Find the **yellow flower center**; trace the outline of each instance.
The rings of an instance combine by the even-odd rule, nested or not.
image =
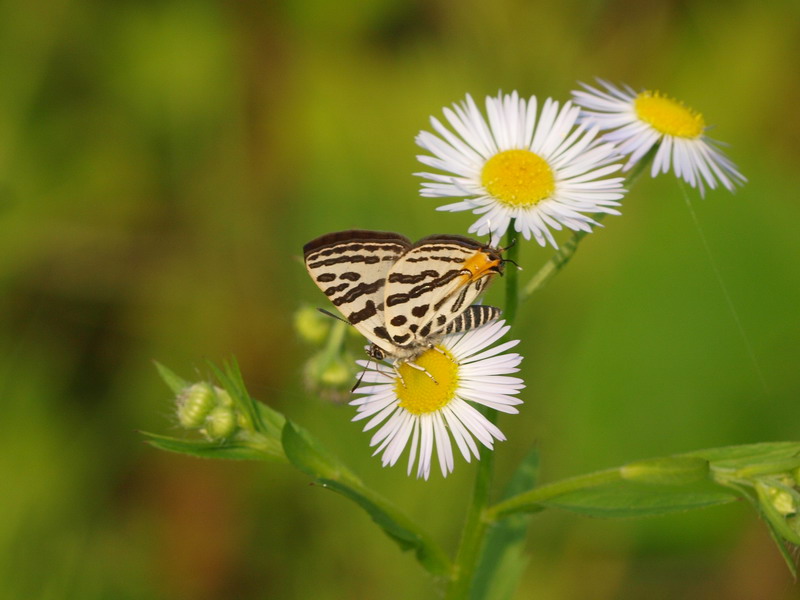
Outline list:
[[[546,160],[528,150],[515,149],[503,151],[491,157],[484,165],[481,174],[481,181],[488,194],[501,202],[514,207],[522,207],[534,205],[552,195],[555,189],[555,178],[552,170]]]
[[[398,378],[395,384],[395,391],[400,401],[400,406],[414,415],[436,412],[445,406],[454,398],[458,383],[458,364],[449,351],[440,346],[434,349],[429,349],[415,360],[415,364],[425,369],[427,374],[404,363],[398,368],[403,381]]]
[[[701,135],[705,127],[705,122],[702,115],[678,101],[664,95],[659,92],[644,91],[637,96],[634,102],[635,110],[639,118],[649,124],[658,131],[667,135],[686,138],[696,138]]]

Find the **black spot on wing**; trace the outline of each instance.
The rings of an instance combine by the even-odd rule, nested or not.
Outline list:
[[[339,264],[348,263],[354,264],[358,263],[369,264],[375,264],[380,262],[381,258],[373,253],[369,255],[350,255],[338,256],[325,259],[316,260],[308,263],[308,268],[313,269],[323,267],[327,267]],[[315,260],[316,256],[311,258]],[[394,257],[391,258],[393,261]]]
[[[386,306],[393,306],[405,303],[413,299],[421,296],[451,281],[461,275],[462,271],[458,269],[454,269],[444,273],[444,274],[433,280],[416,286],[407,292],[399,292],[391,295],[386,298]]]
[[[373,294],[383,286],[386,280],[379,279],[371,283],[361,283],[355,286],[354,286],[341,296],[333,300],[334,305],[338,307],[344,304],[349,304],[365,294]],[[344,283],[334,287],[338,287],[344,286],[345,288],[351,284],[347,283]]]
[[[316,277],[317,282],[322,283],[327,283],[332,281],[336,278],[336,274],[334,273],[323,273]]]
[[[411,257],[406,258],[405,261],[412,263],[425,262],[431,261],[442,262],[455,262],[464,263],[464,257],[456,257],[445,255],[441,256],[433,256]]]
[[[407,322],[407,317],[403,315],[399,315],[391,319],[391,325],[396,326],[401,326]]]
[[[329,297],[335,294],[348,288],[350,284],[348,283],[342,283],[335,286],[330,286],[324,290],[324,294]],[[338,306],[340,303],[337,298],[333,303]]]
[[[430,304],[425,304],[412,308],[411,312],[414,317],[421,318],[426,314],[429,308]]]
[[[456,313],[460,312],[464,303],[466,299],[466,295],[469,289],[468,287],[465,287],[459,294],[456,300],[451,307],[451,312]]]
[[[349,322],[354,325],[370,318],[377,314],[377,308],[372,300],[368,300],[365,305],[361,310],[350,313],[347,317]]]
[[[422,272],[416,275],[408,275],[396,272],[389,275],[388,282],[393,283],[413,284],[422,281],[427,278],[432,278],[437,276],[438,272],[434,270],[423,270]]]
[[[410,338],[410,334],[406,333],[407,334],[393,336],[393,341],[399,344],[403,344],[404,343]]]
[[[387,340],[391,340],[391,339],[386,328],[382,326],[378,326],[373,329],[373,333],[379,338]]]
[[[359,280],[361,278],[361,274],[352,271],[348,271],[341,274],[339,276],[340,279],[354,282]]]

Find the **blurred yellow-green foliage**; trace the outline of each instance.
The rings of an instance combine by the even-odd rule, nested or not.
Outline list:
[[[398,230],[410,236],[465,232],[471,215],[436,213],[436,202],[418,197],[414,136],[441,107],[463,98],[513,90],[565,100],[577,82],[602,78],[665,91],[701,111],[750,183],[735,194],[715,191],[693,204],[737,315],[734,319],[673,178],[642,179],[625,201],[624,214],[585,241],[572,265],[522,308],[515,335],[521,338],[527,386],[522,415],[500,421],[510,440],[497,448],[500,482],[532,443],[540,446],[546,480],[643,458],[712,446],[800,438],[800,235],[800,128],[797,59],[800,54],[800,5],[793,1],[568,1],[386,0],[364,1],[32,0],[0,3],[0,361],[2,392],[0,415],[0,598],[244,599],[436,598],[437,586],[353,505],[314,486],[288,466],[204,461],[159,452],[143,444],[137,429],[177,433],[170,396],[150,361],[157,359],[187,378],[204,371],[204,359],[238,358],[251,393],[309,428],[368,481],[428,528],[450,550],[457,540],[475,466],[458,463],[454,476],[425,483],[407,478],[402,468],[381,469],[349,407],[308,396],[301,386],[302,365],[310,353],[291,329],[291,315],[300,302],[326,304],[299,261],[303,243],[324,232],[355,227]],[[665,519],[605,522],[552,511],[536,516],[529,539],[530,562],[516,599],[794,598],[797,589],[754,512],[740,504]],[[523,282],[550,254],[530,242],[522,248]]]

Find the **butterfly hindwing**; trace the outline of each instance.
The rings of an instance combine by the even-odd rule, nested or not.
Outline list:
[[[359,332],[372,342],[392,354],[395,349],[386,330],[383,305],[388,272],[397,259],[413,246],[407,237],[395,233],[360,230],[351,230],[324,235],[304,245],[304,257],[307,270],[314,281],[342,314]]]
[[[485,324],[500,317],[502,311],[498,308],[490,306],[478,305],[472,305],[448,323],[443,333],[447,334],[465,332],[480,327]]]
[[[502,260],[499,250],[479,243],[469,238],[453,235],[435,235],[422,239],[406,251],[388,270],[385,292],[385,315],[386,327],[392,342],[399,344],[420,343],[430,336],[445,330],[450,322],[463,313],[484,289],[493,276],[502,271]]]

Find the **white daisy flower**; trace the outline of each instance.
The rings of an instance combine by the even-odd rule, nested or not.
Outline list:
[[[597,142],[597,128],[575,126],[581,110],[567,101],[563,106],[548,97],[537,116],[537,98],[532,96],[527,102],[515,93],[486,98],[487,122],[470,96],[463,102],[442,111],[454,133],[433,116],[430,122],[436,134],[425,131],[419,133],[415,142],[432,154],[418,156],[420,162],[446,173],[416,173],[429,181],[422,182],[421,195],[427,197],[460,197],[466,200],[438,207],[444,211],[471,211],[482,216],[469,228],[469,232],[485,235],[491,232],[493,243],[497,244],[514,218],[515,229],[527,239],[534,237],[540,245],[557,246],[551,231],[566,228],[590,232],[598,223],[585,213],[620,213],[615,209],[623,195],[622,178],[605,178],[621,167],[611,163],[616,156],[613,144]]]
[[[630,156],[623,170],[628,170],[654,146],[658,144],[651,171],[653,178],[660,172],[666,173],[672,168],[676,176],[681,178],[704,194],[704,186],[715,189],[718,181],[730,191],[747,181],[732,162],[716,147],[717,142],[705,136],[706,122],[700,113],[657,91],[644,91],[637,93],[627,85],[622,89],[598,78],[605,91],[581,83],[584,90],[572,91],[574,102],[584,108],[581,121],[607,131],[603,138],[617,145],[619,153]]]
[[[355,393],[364,395],[349,403],[358,407],[354,421],[369,419],[363,429],[367,431],[381,425],[370,441],[370,446],[377,446],[374,454],[382,454],[383,466],[394,465],[411,440],[408,461],[408,475],[417,462],[416,476],[428,479],[435,446],[441,472],[445,477],[455,468],[451,438],[466,461],[480,457],[476,440],[491,450],[495,440],[505,440],[503,433],[473,406],[479,404],[504,413],[518,413],[516,405],[523,403],[516,395],[524,388],[523,380],[508,375],[517,372],[522,358],[518,353],[504,353],[519,343],[518,339],[489,348],[510,329],[503,321],[496,321],[465,333],[451,334],[416,359],[415,363],[428,373],[402,363],[396,372],[391,365],[370,361],[357,361],[365,369],[362,382],[374,384],[358,388]]]

